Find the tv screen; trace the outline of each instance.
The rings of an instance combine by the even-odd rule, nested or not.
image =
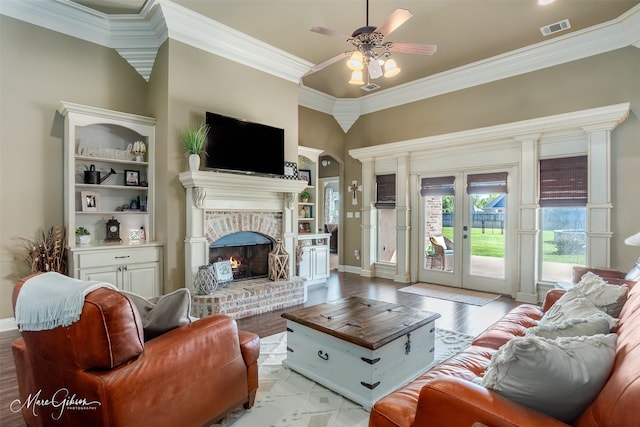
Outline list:
[[[271,175],[284,175],[284,129],[238,119],[214,113],[206,112],[206,122],[210,128],[208,135],[208,142],[206,150],[206,167],[212,169]]]

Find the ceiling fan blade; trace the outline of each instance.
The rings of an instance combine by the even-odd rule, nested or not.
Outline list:
[[[399,43],[393,42],[390,51],[394,52],[416,54],[430,55],[434,54],[437,50],[437,46],[429,44],[403,43]]]
[[[384,23],[376,28],[375,32],[379,33],[385,36],[389,34],[395,30],[403,24],[409,19],[413,16],[409,10],[400,8],[394,11],[385,21]]]
[[[342,59],[347,57],[349,53],[348,52],[344,52],[313,66],[308,72],[303,75],[303,77],[319,71],[336,62]]]
[[[310,31],[336,38],[344,40],[351,38],[351,37],[345,34],[341,33],[337,31],[322,27],[316,27],[312,27]]]

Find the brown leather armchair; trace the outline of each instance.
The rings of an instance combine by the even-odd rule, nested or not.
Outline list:
[[[144,343],[140,316],[136,308],[123,294],[111,289],[99,288],[86,296],[80,320],[70,326],[41,331],[23,331],[12,347],[17,372],[20,401],[12,404],[12,410],[20,409],[27,424],[31,426],[58,425],[63,426],[198,426],[218,420],[240,406],[250,408],[254,403],[258,382],[259,337],[254,334],[238,330],[235,321],[228,316],[216,315],[204,318],[165,333]],[[14,310],[18,293],[28,277],[15,284],[13,296]]]

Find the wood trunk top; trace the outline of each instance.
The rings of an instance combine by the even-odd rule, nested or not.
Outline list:
[[[301,309],[293,312],[283,313],[282,317],[286,319],[368,349],[375,350],[396,339],[414,330],[439,318],[440,314],[420,310],[400,305],[354,296]]]

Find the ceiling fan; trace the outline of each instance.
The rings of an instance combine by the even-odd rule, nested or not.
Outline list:
[[[313,27],[310,31],[344,40],[351,44],[353,49],[335,56],[312,67],[306,75],[317,72],[338,61],[348,56],[347,66],[353,71],[349,83],[356,84],[364,84],[362,71],[366,66],[368,78],[375,79],[383,76],[390,77],[397,75],[400,71],[394,60],[390,58],[392,52],[431,55],[436,52],[438,46],[429,44],[403,43],[384,41],[384,37],[387,36],[402,25],[413,16],[407,9],[397,8],[379,27],[369,26],[369,1],[366,0],[366,25],[357,29],[349,36],[340,32],[322,27]]]

